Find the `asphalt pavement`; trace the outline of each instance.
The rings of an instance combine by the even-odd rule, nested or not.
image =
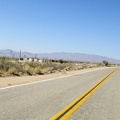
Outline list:
[[[61,78],[50,81],[40,82],[41,83],[32,84],[21,86],[5,89],[1,89],[0,92],[0,120],[48,120],[74,100],[93,86],[107,75],[112,71],[116,69],[117,68],[111,68],[102,70],[96,71],[94,71],[78,75],[74,75],[69,77]],[[117,70],[96,92],[76,111],[68,118],[71,120],[119,120],[120,116],[119,112],[120,110],[120,82],[119,78],[120,74],[120,70]]]
[[[120,70],[117,70],[101,87],[82,105],[76,112],[74,112],[68,120],[120,120]]]

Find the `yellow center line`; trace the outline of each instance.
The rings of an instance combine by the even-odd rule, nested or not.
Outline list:
[[[51,118],[49,119],[52,120],[66,120],[69,116],[70,118],[70,115],[78,109],[91,95],[105,82],[115,71],[116,70],[113,71],[110,73],[104,78],[99,82],[96,84],[86,92],[80,96],[67,106],[62,110],[55,115]]]

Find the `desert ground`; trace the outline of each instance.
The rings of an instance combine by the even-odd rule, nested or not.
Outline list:
[[[38,82],[39,81],[51,79],[60,77],[65,76],[79,74],[85,72],[93,71],[96,70],[105,69],[108,67],[99,67],[97,68],[92,68],[80,70],[73,71],[69,71],[65,73],[61,73],[61,72],[49,74],[44,75],[30,76],[24,76],[20,77],[16,76],[8,77],[1,77],[0,80],[0,88],[8,87],[17,85],[30,83],[34,82]]]

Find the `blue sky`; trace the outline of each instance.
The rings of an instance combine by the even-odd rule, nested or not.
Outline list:
[[[11,49],[17,51],[21,50],[36,53],[41,53],[62,52],[83,53],[100,55],[118,59],[120,59],[120,53],[119,55],[120,47],[120,0],[0,0],[0,49]]]

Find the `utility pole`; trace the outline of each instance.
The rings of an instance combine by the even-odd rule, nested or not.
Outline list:
[[[21,59],[21,51],[20,49],[20,54],[19,59]]]
[[[35,54],[35,58],[37,59],[37,54]]]

